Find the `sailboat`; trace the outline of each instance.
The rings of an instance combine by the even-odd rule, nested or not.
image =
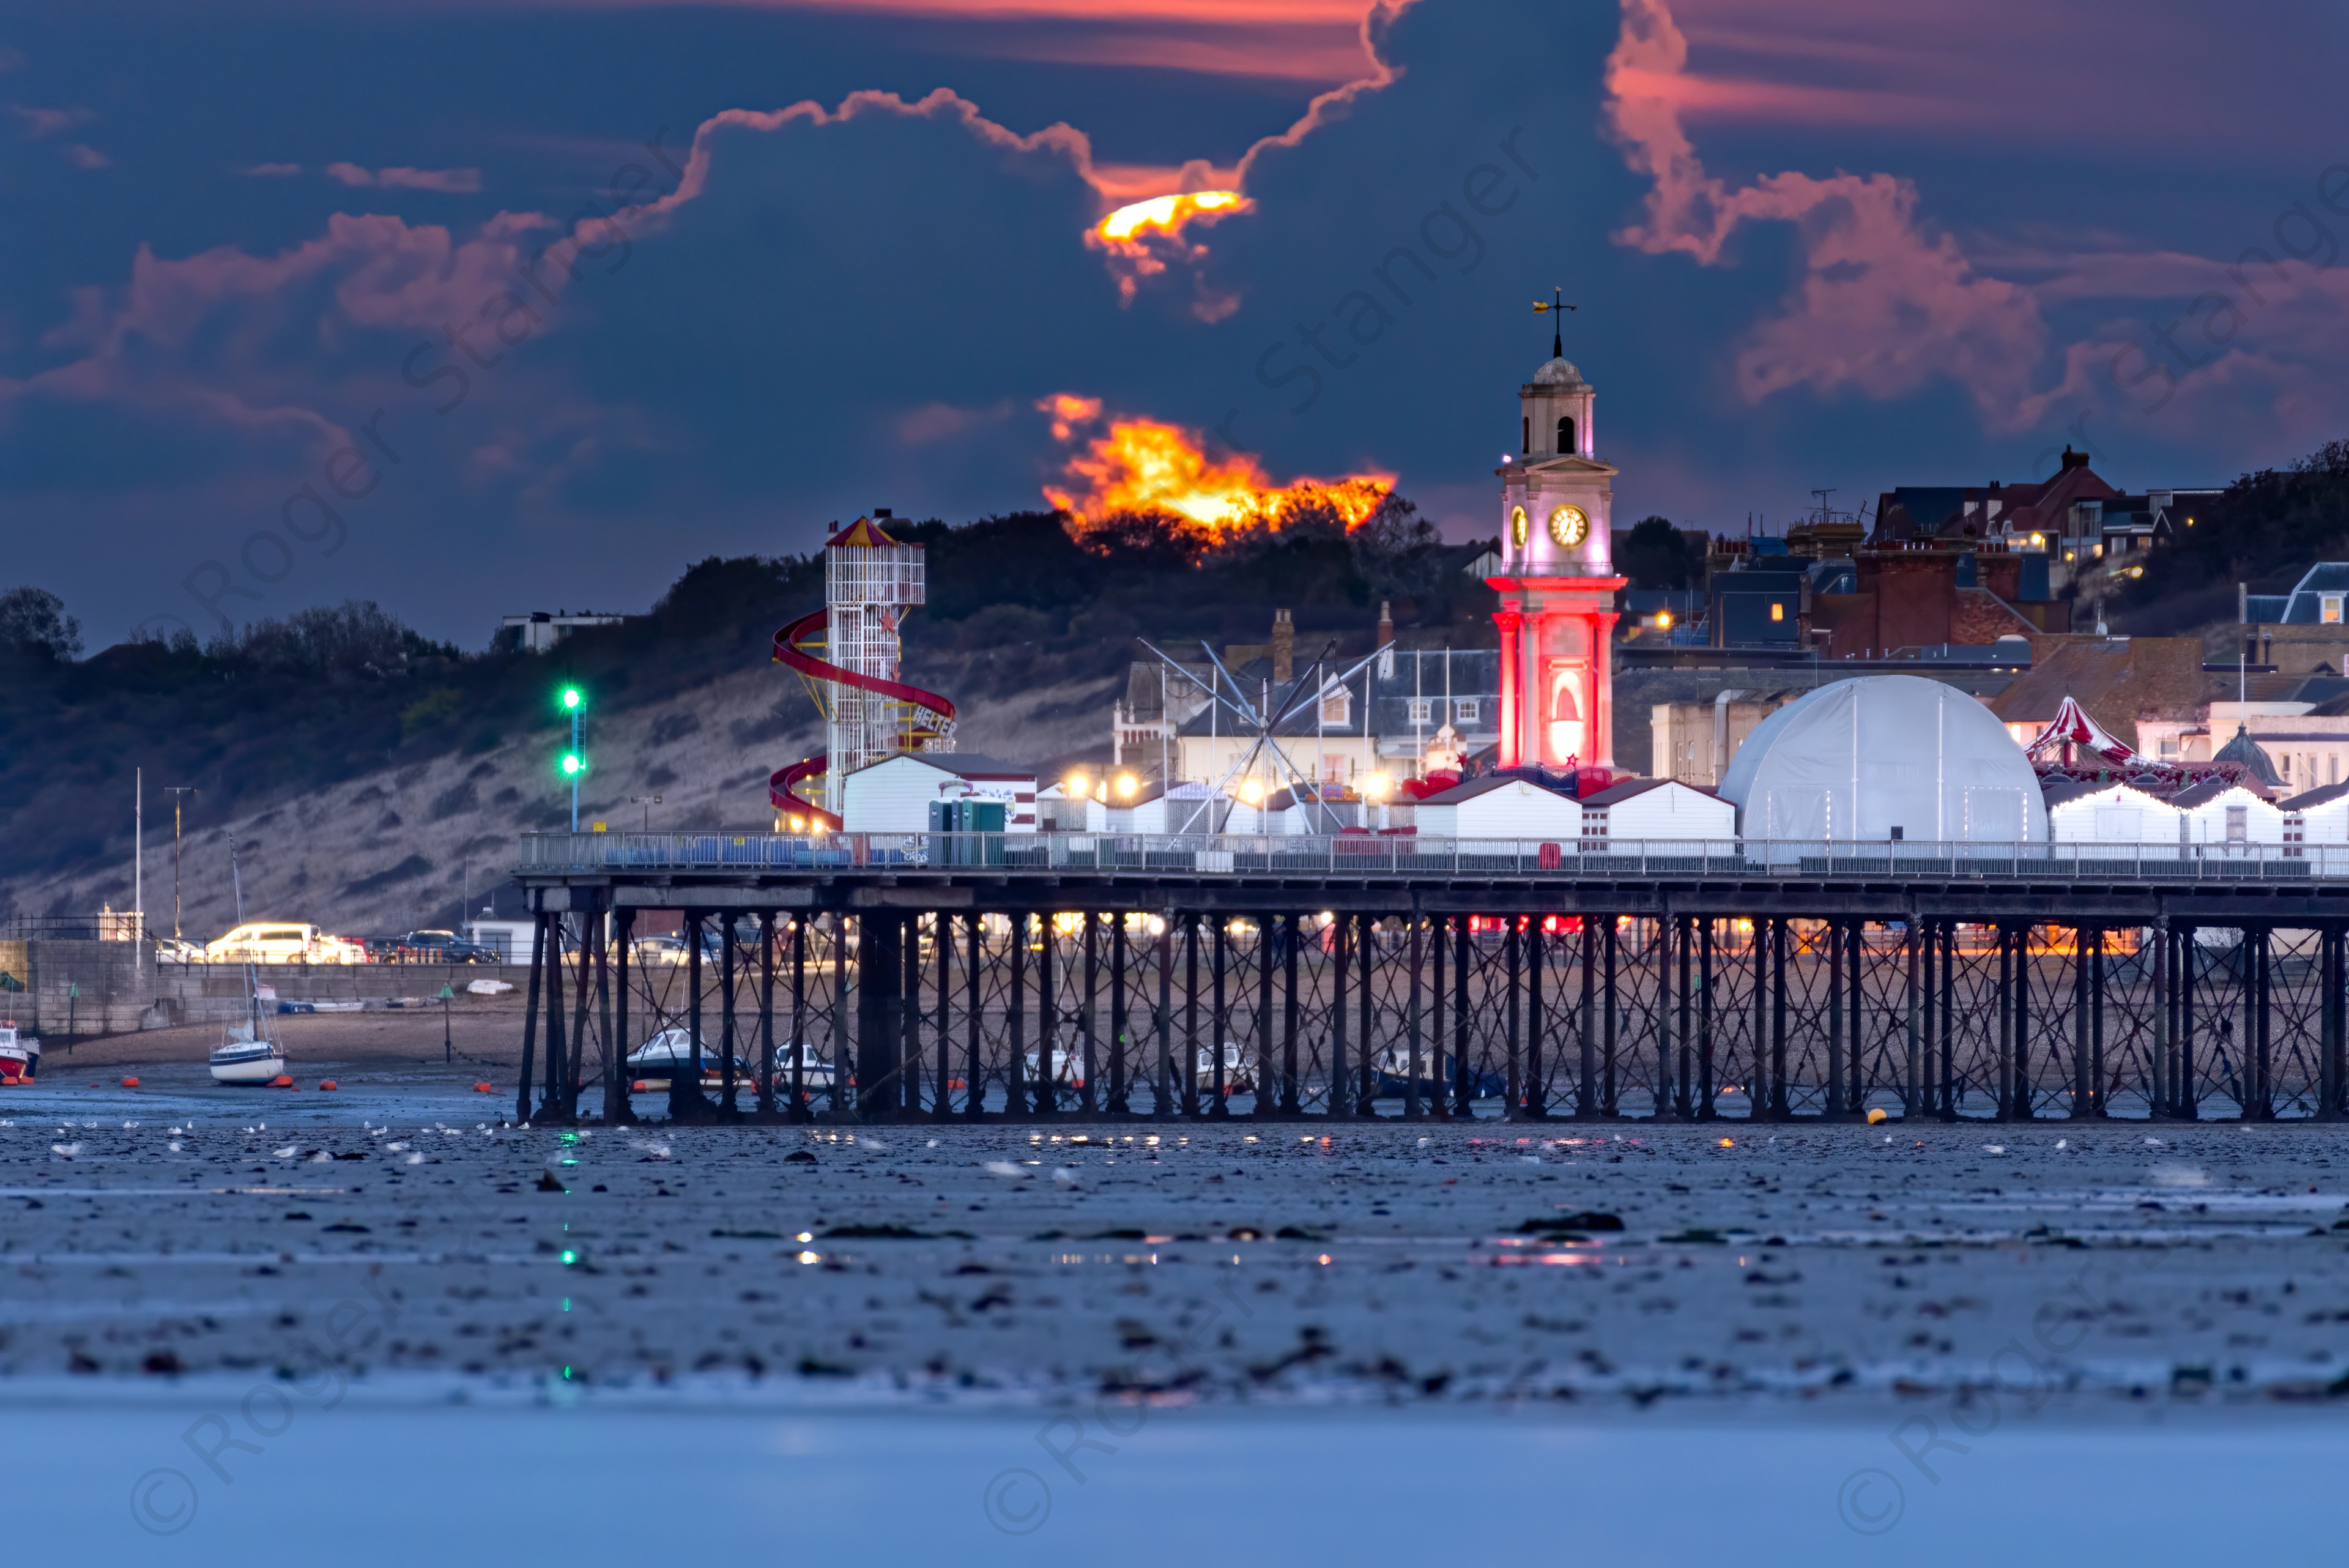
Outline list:
[[[221,1044],[210,1054],[210,1070],[215,1081],[223,1085],[268,1084],[285,1073],[286,1064],[283,1045],[264,1022],[258,993],[257,968],[250,956],[243,962],[248,1002],[245,1018],[225,1026]],[[244,913],[235,841],[232,835],[230,844],[238,925],[243,924]]]

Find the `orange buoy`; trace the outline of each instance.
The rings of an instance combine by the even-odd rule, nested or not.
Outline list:
[[[140,1085],[140,1080],[135,1076],[126,1076],[121,1081],[121,1086],[128,1088],[137,1088]]]
[[[290,1075],[281,1075],[271,1080],[269,1086],[286,1088],[291,1088],[295,1086],[294,1080]]]
[[[645,1080],[639,1079],[632,1081],[631,1085],[632,1092],[646,1092],[648,1086]]]
[[[473,1086],[473,1091],[479,1093],[494,1093],[493,1085],[487,1082],[477,1082]]]
[[[317,1086],[322,1091],[336,1091],[339,1087],[336,1080],[323,1080]]]

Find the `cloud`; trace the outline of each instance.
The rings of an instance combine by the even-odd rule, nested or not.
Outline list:
[[[47,109],[12,103],[9,108],[25,124],[28,137],[36,140],[45,140],[59,132],[93,120],[96,117],[93,111],[83,108]]]
[[[1792,224],[1805,262],[1805,271],[1777,316],[1753,331],[1736,359],[1736,385],[1749,402],[1800,387],[1823,394],[1854,390],[1880,400],[1908,396],[1945,377],[1966,387],[1986,425],[2004,429],[2027,427],[2044,413],[2045,397],[2034,395],[2031,378],[2049,349],[2049,332],[2029,291],[1975,271],[1951,235],[1928,234],[1918,217],[1919,194],[1912,182],[1890,174],[1814,176],[1782,171],[1737,187],[1708,172],[1681,123],[1688,46],[1661,0],[1622,0],[1622,34],[1608,63],[1609,126],[1631,167],[1652,182],[1642,218],[1616,233],[1617,241],[1650,253],[1685,254],[1705,267],[1720,265],[1736,231],[1752,223]]]
[[[303,167],[300,163],[285,162],[264,162],[245,167],[237,171],[250,177],[278,178],[295,176],[303,172]]]
[[[483,188],[479,169],[422,170],[407,167],[388,167],[375,171],[345,161],[326,164],[325,173],[347,186],[421,190],[454,193],[477,193]],[[254,171],[275,171],[289,166],[265,165]]]
[[[111,167],[111,161],[105,154],[85,144],[72,142],[63,150],[63,156],[77,168],[87,170],[97,170]]]

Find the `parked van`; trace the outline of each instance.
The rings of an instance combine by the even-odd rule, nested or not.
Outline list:
[[[203,948],[206,961],[331,964],[360,961],[357,947],[314,926],[256,921],[240,926]]]

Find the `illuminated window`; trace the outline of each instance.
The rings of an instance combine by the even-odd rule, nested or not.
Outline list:
[[[1350,692],[1341,687],[1325,692],[1320,701],[1320,721],[1326,724],[1344,725],[1350,722]]]
[[[1770,619],[1775,623],[1784,621],[1784,607],[1783,603],[1774,602],[1770,607]]]
[[[2323,624],[2340,624],[2343,619],[2344,595],[2327,594],[2321,597],[2321,620]]]

